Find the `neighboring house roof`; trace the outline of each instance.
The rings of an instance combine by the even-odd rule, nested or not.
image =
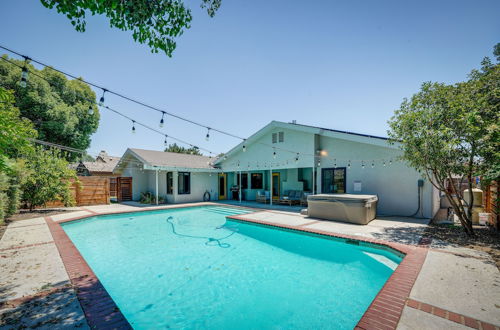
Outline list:
[[[215,170],[212,164],[215,159],[210,157],[205,156],[177,153],[142,149],[132,148],[128,148],[124,154],[121,161],[115,170],[119,171],[134,158],[138,160],[148,167],[152,168],[159,167],[163,169],[192,169]]]
[[[113,170],[116,165],[119,161],[121,157],[111,157],[114,159],[109,159],[105,162],[83,162],[83,164],[87,169],[88,171],[92,173],[99,172],[113,172]]]
[[[95,173],[112,173],[115,167],[118,163],[122,157],[109,156],[105,151],[101,151],[97,157],[95,161],[91,162],[87,161],[85,162],[75,163],[70,165],[70,168],[80,170],[88,169],[87,170],[90,174]]]
[[[397,148],[396,146],[389,144],[388,137],[383,137],[345,131],[293,123],[288,123],[277,121],[273,121],[233,148],[224,155],[229,156],[235,152],[241,150],[242,146],[244,145],[248,146],[266,134],[271,130],[277,128],[282,128],[315,134],[340,139],[356,142],[392,148]],[[213,163],[217,164],[224,160],[220,158]]]

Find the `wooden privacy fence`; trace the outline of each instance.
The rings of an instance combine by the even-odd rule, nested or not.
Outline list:
[[[491,214],[490,218],[490,222],[496,229],[500,229],[500,209],[498,191],[498,182],[493,181],[485,190],[483,195],[484,200],[485,212],[489,213]]]
[[[84,206],[104,204],[110,204],[110,190],[109,178],[94,176],[78,176],[79,183],[73,181],[70,188],[76,204],[78,206]],[[47,203],[46,207],[59,207],[64,205],[57,200],[53,202]]]

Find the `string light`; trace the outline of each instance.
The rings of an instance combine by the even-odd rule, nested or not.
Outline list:
[[[274,147],[273,154],[273,158],[276,159],[276,151]]]
[[[105,100],[104,96],[107,90],[103,88],[102,91],[103,89],[103,93],[99,101],[99,106],[103,106],[103,105],[105,101]]]
[[[135,120],[132,120],[132,125],[133,123],[132,128],[132,133],[136,133],[135,122]]]
[[[295,158],[295,162],[297,163],[299,159],[299,154],[298,152]]]
[[[351,162],[349,159],[348,164],[348,169],[352,168],[351,167]]]
[[[92,106],[92,104],[90,104],[88,109],[88,113],[89,115],[93,115],[94,114],[94,110]]]
[[[207,142],[208,140],[209,142],[210,134],[210,128],[207,128],[207,133],[205,138]]]
[[[366,168],[365,167],[364,161],[362,161],[362,169]]]
[[[246,147],[247,146],[243,145],[242,150],[244,152],[246,152]]]
[[[27,86],[28,73],[28,69],[27,65],[28,61],[28,57],[25,57],[24,67],[23,65],[22,70],[21,77],[20,86],[24,88]]]
[[[389,166],[392,165],[392,160],[389,160]]]
[[[318,160],[318,165],[316,166],[321,167],[321,160]]]
[[[384,159],[383,164],[383,166],[386,167],[386,163]]]
[[[167,137],[169,136],[165,135],[164,144],[165,148],[166,147],[168,146]]]
[[[162,111],[162,115],[159,126],[161,129],[164,125],[164,118],[165,112]]]
[[[24,58],[26,62],[29,58],[29,60],[74,79],[78,79],[83,82],[91,86],[102,90],[103,93],[99,103],[101,107],[104,103],[104,97],[106,92],[111,93],[128,101],[135,103],[139,105],[162,113],[162,120],[166,114],[189,123],[202,127],[207,128],[207,126],[189,119],[149,105],[143,102],[119,93],[112,91],[93,83],[84,80],[75,75],[73,75],[46,64],[37,60],[34,60],[26,56],[15,51],[0,45],[0,48],[16,55]],[[221,130],[213,129],[225,135],[245,141],[246,139]],[[296,151],[279,148],[277,149],[294,154]],[[327,156],[327,151],[320,151],[321,156]],[[258,143],[269,147],[273,146],[261,142]],[[25,80],[27,80],[28,71],[26,67]],[[246,152],[246,146],[243,146],[243,152]],[[22,78],[21,85],[25,85]],[[11,63],[21,68],[18,64]],[[118,115],[124,116],[124,115],[117,112]],[[9,60],[5,58],[0,58],[7,61]],[[142,126],[149,128],[142,124],[138,123]],[[42,75],[41,78],[46,80]],[[389,161],[389,165],[393,164]],[[161,134],[162,132],[155,131]],[[31,74],[35,74],[32,71]],[[160,121],[161,126],[162,121]],[[304,155],[308,154],[301,154]]]
[[[375,165],[374,166],[374,161],[372,161],[371,166],[373,169]]]
[[[334,160],[334,168],[338,167],[337,166],[337,163],[335,158]]]

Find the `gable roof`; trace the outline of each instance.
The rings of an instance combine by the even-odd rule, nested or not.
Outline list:
[[[212,164],[215,159],[211,157],[196,155],[177,153],[142,149],[128,148],[122,157],[122,161],[117,165],[117,170],[121,169],[127,162],[131,161],[132,157],[143,163],[145,169],[161,168],[162,169],[193,169],[209,171],[215,169]]]
[[[111,173],[121,158],[119,157],[109,157],[109,159],[105,162],[82,162],[82,164],[86,167],[88,171],[92,173],[97,172],[107,172]]]
[[[71,164],[69,168],[75,169],[79,168],[83,170],[83,167],[88,170],[90,174],[95,173],[112,173],[115,167],[118,163],[120,161],[121,157],[110,156],[106,155],[101,155],[102,152],[97,156],[95,161],[92,162],[88,161]]]
[[[229,156],[238,150],[240,150],[244,145],[248,146],[273,129],[277,128],[281,128],[299,131],[308,133],[356,142],[391,148],[395,148],[397,147],[389,144],[389,138],[346,131],[325,128],[294,123],[288,123],[277,121],[271,121],[270,123],[262,128],[245,140],[240,143],[225,154],[225,156]],[[224,158],[219,158],[213,164],[219,164]]]

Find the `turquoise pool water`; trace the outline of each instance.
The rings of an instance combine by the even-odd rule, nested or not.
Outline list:
[[[226,221],[226,215],[245,213],[245,210],[213,206],[101,216],[63,224],[64,229],[133,327],[139,329],[166,328],[215,329],[352,329],[401,260],[400,256],[378,248],[348,244],[341,240],[326,238],[235,221]]]

